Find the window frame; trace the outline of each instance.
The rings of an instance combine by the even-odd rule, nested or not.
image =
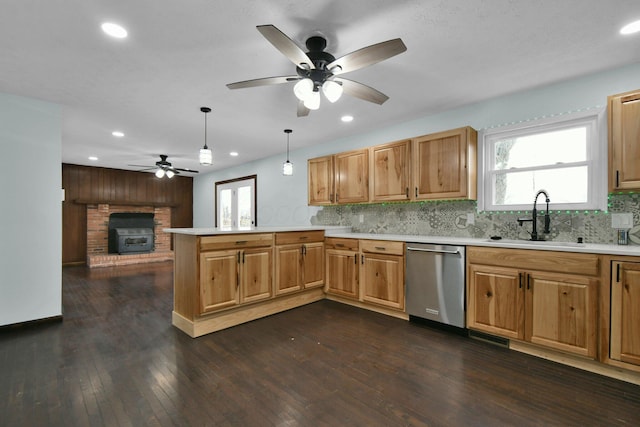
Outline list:
[[[506,138],[521,137],[566,129],[584,125],[587,129],[587,157],[585,161],[564,164],[563,166],[529,167],[520,170],[548,170],[583,165],[587,166],[588,180],[587,201],[583,203],[553,203],[553,191],[549,189],[551,202],[550,208],[556,210],[607,210],[607,178],[608,158],[605,108],[598,108],[589,110],[543,118],[499,127],[485,129],[479,133],[478,162],[478,198],[477,205],[478,211],[512,211],[531,210],[535,193],[531,193],[531,204],[524,204],[498,205],[493,203],[494,197],[494,142]]]

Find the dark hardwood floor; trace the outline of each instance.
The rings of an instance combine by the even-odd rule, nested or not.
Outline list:
[[[63,269],[64,321],[0,330],[0,426],[172,426],[176,425],[207,426],[497,426],[564,425],[587,426],[640,425],[640,387],[509,350],[489,344],[330,301],[323,301],[192,340],[171,325],[172,293],[172,263],[97,269],[69,267]]]

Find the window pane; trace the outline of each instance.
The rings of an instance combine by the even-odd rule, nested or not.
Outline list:
[[[495,169],[500,170],[566,163],[578,162],[587,160],[587,127],[577,127],[573,128],[548,132],[532,135],[498,140],[494,142],[495,154]]]
[[[588,189],[588,166],[520,172],[511,172],[496,174],[495,179],[494,205],[533,205],[534,198],[538,190],[543,189],[548,192],[551,203],[587,203]]]
[[[221,191],[220,192],[220,203],[219,208],[220,228],[228,228],[232,227],[232,189],[226,189]]]
[[[238,188],[238,223],[239,228],[250,228],[252,224],[252,213],[251,209],[252,205],[252,201],[251,186],[244,186]]]

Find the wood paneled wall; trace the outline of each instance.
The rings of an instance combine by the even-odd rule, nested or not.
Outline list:
[[[62,259],[63,264],[86,263],[86,235],[87,229],[86,202],[119,204],[124,205],[128,203],[139,205],[143,204],[168,206],[172,207],[172,227],[193,227],[193,177],[177,176],[171,179],[157,179],[153,173],[127,171],[123,170],[62,164],[62,185],[65,190],[65,201],[63,202]]]

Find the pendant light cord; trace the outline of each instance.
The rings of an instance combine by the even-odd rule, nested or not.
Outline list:
[[[292,130],[290,129],[285,129],[284,131],[287,135],[287,162],[289,162],[289,136],[292,132]]]

